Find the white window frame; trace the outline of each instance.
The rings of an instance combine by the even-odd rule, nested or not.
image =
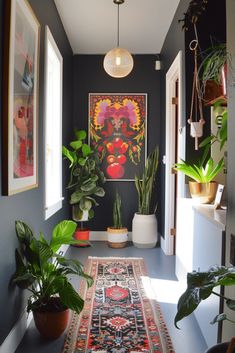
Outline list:
[[[44,142],[45,149],[44,154],[45,152],[45,159],[44,163],[45,171],[44,175],[45,179],[45,220],[49,218],[59,210],[62,208],[62,199],[63,201],[62,192],[62,108],[63,76],[63,58],[60,52],[52,35],[48,26],[46,26],[45,31],[45,100],[44,98],[45,104],[45,109],[44,113],[45,119],[45,144]],[[50,184],[48,186],[48,181],[46,176],[47,170],[47,155],[48,151],[47,130],[47,122],[49,117],[47,116],[48,92],[48,64],[47,66],[48,58],[48,42],[53,49],[59,61],[60,65],[60,97],[59,108],[60,106],[59,121],[59,127],[58,125],[60,143],[61,147],[59,159],[59,168],[60,172],[57,176],[59,179],[59,185],[60,191],[56,198],[52,204],[47,205],[47,196],[46,198],[48,188]]]

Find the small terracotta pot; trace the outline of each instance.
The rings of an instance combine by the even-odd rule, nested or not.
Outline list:
[[[214,201],[218,185],[217,183],[213,181],[209,183],[200,183],[192,181],[189,181],[189,188],[191,196],[197,203],[202,204],[208,204]]]
[[[77,229],[74,234],[74,239],[83,241],[85,242],[77,245],[74,245],[78,247],[88,246],[89,244],[89,240],[90,230],[86,228],[82,229],[78,228]]]
[[[69,318],[69,309],[67,309],[63,311],[53,312],[42,312],[34,311],[33,314],[35,325],[40,333],[43,337],[51,339],[55,339],[61,336],[61,335],[65,330],[68,324]]]

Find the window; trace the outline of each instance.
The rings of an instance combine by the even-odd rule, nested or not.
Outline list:
[[[62,147],[62,81],[63,59],[56,44],[48,27],[46,27],[45,50],[45,220],[50,217],[62,207],[62,155],[61,151]]]

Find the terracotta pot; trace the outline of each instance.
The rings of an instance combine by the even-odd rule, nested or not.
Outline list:
[[[222,343],[215,345],[207,350],[205,353],[226,353],[229,345],[229,342],[225,342],[227,343]],[[235,353],[235,349],[233,349],[231,353]]]
[[[90,230],[86,228],[82,229],[78,228],[77,229],[74,234],[74,239],[79,240],[81,240],[85,242],[78,245],[76,245],[74,246],[80,247],[89,246],[89,238]]]
[[[197,203],[202,204],[208,204],[214,201],[217,190],[218,185],[217,183],[213,181],[209,183],[200,183],[192,181],[189,181],[189,188],[191,196]]]
[[[61,335],[65,330],[68,324],[69,318],[69,309],[67,309],[63,311],[53,312],[42,312],[34,311],[33,314],[35,325],[42,336],[47,338],[54,339],[55,339],[61,336]]]
[[[124,227],[119,229],[110,227],[107,228],[108,239],[108,243],[109,247],[114,248],[122,248],[126,246],[128,238],[128,229]]]
[[[205,90],[203,97],[203,100],[205,104],[207,104],[212,101],[213,101],[217,98],[223,96],[223,88],[221,84],[217,84],[216,82],[212,80],[208,80],[206,83]]]

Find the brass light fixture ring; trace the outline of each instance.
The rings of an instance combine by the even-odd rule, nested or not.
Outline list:
[[[114,4],[119,5],[123,4],[125,1],[126,0],[113,0]]]

